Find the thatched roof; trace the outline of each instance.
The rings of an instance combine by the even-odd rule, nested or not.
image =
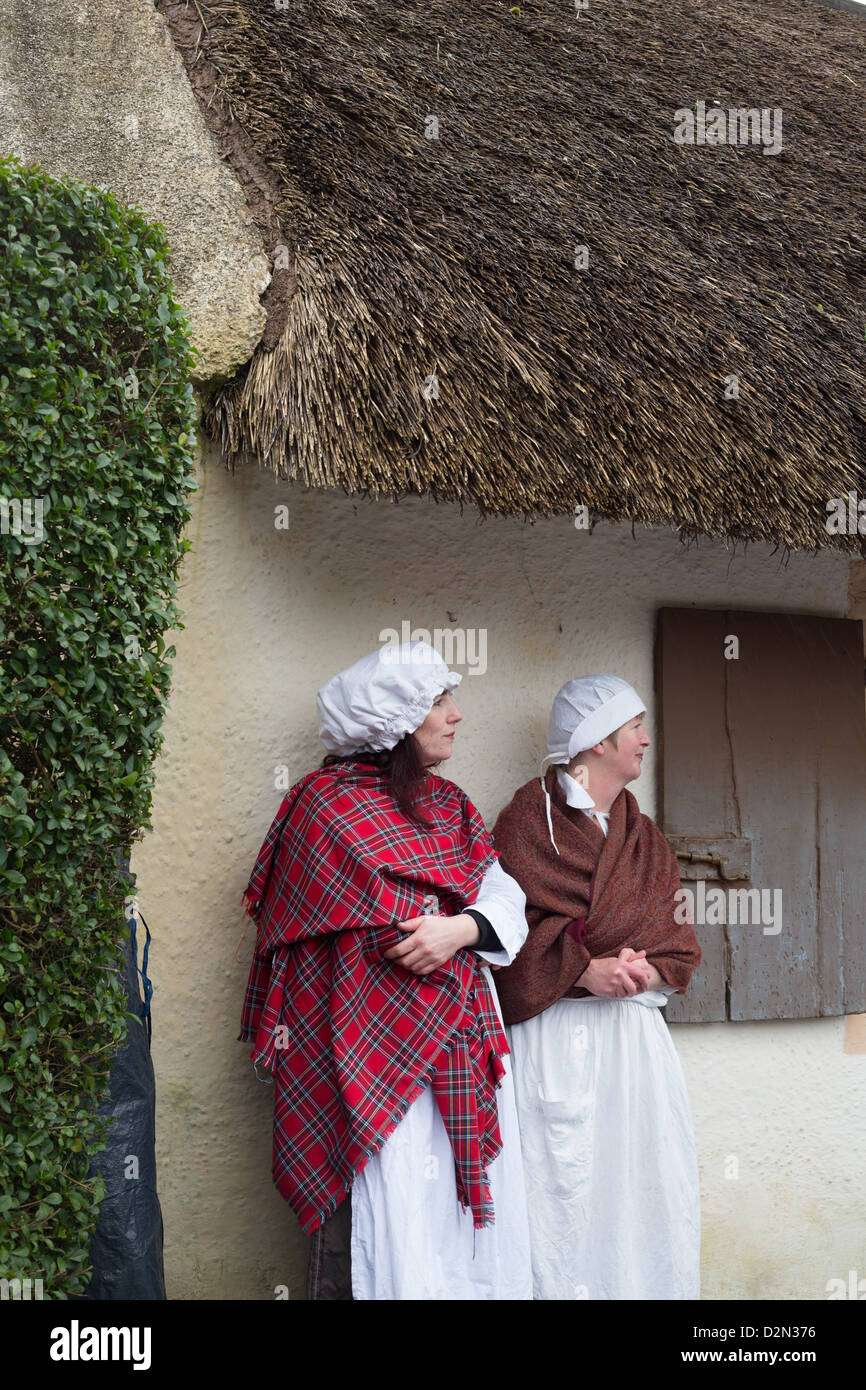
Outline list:
[[[572,0],[404,4],[397,0],[159,0],[211,120],[277,260],[268,333],[246,369],[213,398],[206,419],[230,466],[249,458],[285,477],[370,494],[427,493],[502,514],[568,513],[581,504],[606,517],[805,547],[862,542],[826,533],[827,500],[866,488],[866,183],[862,107],[866,78],[866,19],[805,0],[640,0],[594,0],[579,14]],[[675,113],[699,104],[768,109],[782,108],[782,152],[765,155],[763,145],[681,145],[674,142]],[[588,247],[589,265],[576,269],[576,246]]]

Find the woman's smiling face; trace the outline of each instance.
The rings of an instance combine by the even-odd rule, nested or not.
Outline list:
[[[647,714],[643,711],[640,715],[628,721],[616,731],[617,741],[616,746],[611,748],[607,766],[612,771],[620,775],[624,784],[635,779],[641,775],[643,755],[652,742],[643,725]]]
[[[463,718],[450,692],[444,690],[435,700],[429,714],[413,735],[423,766],[428,767],[445,760],[451,756],[457,723]]]

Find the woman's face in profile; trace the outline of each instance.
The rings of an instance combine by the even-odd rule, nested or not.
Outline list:
[[[414,732],[413,737],[423,764],[426,768],[451,757],[457,724],[463,718],[450,692],[444,691],[435,700],[432,708],[421,726]]]

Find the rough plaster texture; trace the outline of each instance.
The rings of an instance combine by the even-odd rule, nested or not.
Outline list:
[[[163,19],[146,0],[6,0],[0,9],[0,151],[43,166],[56,177],[67,173],[105,188],[165,226],[171,250],[170,264],[177,296],[191,321],[193,342],[200,355],[194,377],[202,383],[226,378],[249,359],[263,332],[267,316],[259,298],[270,280],[269,264],[235,176],[219,158]]]
[[[315,725],[315,690],[328,676],[377,645],[379,631],[408,619],[416,626],[482,628],[487,632],[487,674],[465,676],[457,695],[465,717],[447,772],[468,789],[488,821],[537,767],[551,698],[562,681],[582,671],[614,670],[645,694],[652,728],[654,610],[661,604],[729,605],[845,616],[849,566],[837,556],[795,556],[786,568],[764,548],[733,554],[714,542],[686,551],[671,534],[601,524],[590,537],[563,519],[528,525],[500,518],[487,521],[415,498],[395,506],[287,487],[252,469],[230,476],[213,453],[202,468],[180,594],[186,628],[177,634],[173,689],[156,783],[152,830],[133,852],[141,908],[155,937],[151,951],[160,1193],[165,1217],[168,1288],[173,1298],[270,1299],[278,1284],[303,1297],[306,1242],[270,1180],[271,1090],[256,1079],[236,1035],[253,936],[245,930],[239,899],[283,792],[275,788],[275,768],[285,764],[293,781],[321,760]],[[866,1269],[866,1213],[861,1198],[866,1141],[866,1057],[843,1052],[844,1019],[677,1026],[674,1032],[693,1104],[703,1188],[704,1296],[718,1299],[825,1298],[827,1279]],[[645,811],[654,811],[655,766],[652,758],[635,790]],[[274,508],[289,503],[290,530],[274,530]]]

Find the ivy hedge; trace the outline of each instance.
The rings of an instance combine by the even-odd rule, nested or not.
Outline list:
[[[172,295],[165,230],[105,192],[0,158],[0,814],[0,1278],[43,1280],[43,1298],[65,1298],[86,1288],[89,1244],[103,1193],[102,1177],[89,1174],[90,1158],[104,1147],[108,1124],[97,1115],[114,1056],[130,1025],[121,971],[129,883],[117,865],[150,822],[152,776],[175,650],[164,642],[166,628],[183,626],[174,600],[192,489],[197,406],[189,377],[193,354],[183,313]]]

